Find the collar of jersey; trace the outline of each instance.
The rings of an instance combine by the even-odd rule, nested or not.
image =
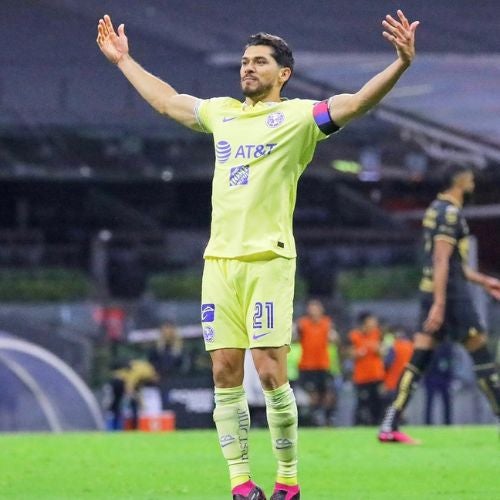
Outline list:
[[[242,103],[242,110],[247,110],[258,109],[264,107],[269,107],[277,105],[286,100],[288,99],[286,98],[281,98],[281,101],[277,102],[272,101],[268,101],[264,102],[265,101],[259,101],[255,104],[253,105],[249,105],[245,102]]]
[[[450,202],[455,206],[459,208],[462,208],[462,204],[455,198],[452,195],[448,194],[439,194],[438,197],[438,199],[445,201],[449,201]]]

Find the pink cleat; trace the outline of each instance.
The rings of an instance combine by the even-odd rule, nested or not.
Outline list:
[[[380,431],[378,435],[378,440],[383,443],[398,443],[410,445],[417,445],[421,444],[421,441],[413,439],[409,435],[397,430],[388,432]]]
[[[232,490],[233,500],[266,500],[266,497],[261,488],[251,481],[246,482],[238,486]]]
[[[279,483],[276,483],[273,494],[271,497],[271,500],[300,500],[300,489],[298,485],[291,486]]]

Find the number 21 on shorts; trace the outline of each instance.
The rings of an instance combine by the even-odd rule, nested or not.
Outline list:
[[[256,302],[255,305],[253,319],[253,329],[259,329],[263,328],[265,323],[265,328],[270,329],[274,329],[274,307],[273,302]]]

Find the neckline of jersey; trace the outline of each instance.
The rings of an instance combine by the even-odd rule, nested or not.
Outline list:
[[[462,208],[462,204],[454,197],[450,194],[439,194],[438,197],[438,199],[451,202],[452,204],[458,208]]]
[[[280,104],[283,102],[289,100],[286,98],[281,98],[281,100],[279,101],[259,101],[253,105],[249,105],[244,100],[242,103],[242,109],[244,110],[248,110],[257,109],[262,106],[269,107]]]

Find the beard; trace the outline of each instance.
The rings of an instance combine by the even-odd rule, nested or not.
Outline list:
[[[245,82],[243,80],[241,83],[241,87],[243,95],[252,99],[253,100],[257,100],[269,94],[272,88],[273,88],[272,84],[263,84],[259,82],[256,86],[251,88],[245,86]]]

